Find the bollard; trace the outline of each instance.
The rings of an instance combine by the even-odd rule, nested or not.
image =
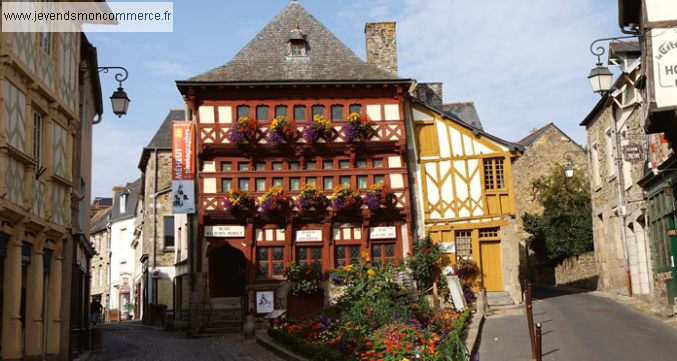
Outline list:
[[[532,358],[536,358],[536,344],[533,326],[533,316],[531,294],[531,286],[529,282],[525,280],[526,288],[526,294],[525,299],[527,319],[529,332],[530,342],[532,354]]]
[[[535,324],[536,330],[536,358],[535,356],[536,361],[542,361],[542,333],[541,329],[542,327],[540,323]]]

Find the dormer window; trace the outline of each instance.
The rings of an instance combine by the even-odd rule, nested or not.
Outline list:
[[[290,43],[291,51],[291,55],[294,56],[301,56],[305,55],[305,42],[302,40],[291,40]]]

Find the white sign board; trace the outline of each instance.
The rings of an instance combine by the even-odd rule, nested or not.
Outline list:
[[[396,227],[394,226],[389,226],[387,227],[370,227],[370,239],[391,239],[396,238]]]
[[[646,7],[647,13],[647,20],[652,23],[657,22],[664,22],[673,21],[677,20],[677,6],[675,6],[674,0],[645,0]]]
[[[205,226],[204,235],[206,237],[230,237],[239,238],[244,237],[244,226]]]
[[[296,241],[299,242],[321,242],[322,240],[322,231],[320,230],[304,230],[302,231],[297,231],[296,234]]]
[[[460,311],[464,311],[467,306],[461,285],[458,276],[452,275],[448,275],[447,278],[448,287],[454,304],[454,308]]]
[[[655,93],[655,101],[657,108],[665,108],[677,106],[677,27],[673,28],[657,29],[651,30],[651,35],[653,62],[653,82]]]
[[[441,253],[446,254],[451,254],[456,252],[455,247],[455,242],[441,242],[440,244],[439,242]]]

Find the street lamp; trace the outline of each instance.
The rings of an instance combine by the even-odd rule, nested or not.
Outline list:
[[[573,160],[571,154],[575,153],[577,152],[572,151],[568,151],[563,154],[563,158],[565,158],[567,162],[564,171],[566,179],[573,178],[574,174]]]
[[[605,48],[602,46],[597,47],[596,50],[593,50],[596,43],[603,41],[609,41],[613,43],[621,39],[635,38],[637,36],[625,36],[627,37],[606,38],[595,40],[590,46],[590,52],[598,58],[596,67],[592,69],[588,77],[593,90],[593,92],[603,95],[611,90],[613,75],[607,67],[605,67],[601,61],[601,57],[605,52]]]
[[[116,73],[115,78],[119,83],[119,87],[113,94],[110,98],[112,107],[114,114],[121,118],[124,115],[126,115],[130,100],[127,95],[122,86],[122,82],[124,82],[128,77],[128,71],[123,67],[98,67],[98,72],[108,73],[109,69],[119,69],[124,71],[124,75],[121,73]]]

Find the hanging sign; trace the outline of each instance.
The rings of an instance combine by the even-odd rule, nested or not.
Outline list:
[[[182,121],[180,122],[173,122],[172,129],[172,212],[175,214],[191,214],[195,213],[194,186],[195,173],[194,156],[193,152],[195,135],[194,132],[194,123],[190,121]]]
[[[321,242],[322,240],[322,231],[320,230],[305,230],[301,231],[296,231],[296,241],[299,242]]]
[[[643,148],[641,145],[634,143],[630,143],[623,146],[622,150],[624,161],[632,163],[639,163],[644,161],[643,153]]]
[[[205,226],[204,235],[206,237],[227,237],[240,238],[244,237],[245,227],[243,226]]]
[[[370,227],[370,239],[391,239],[396,238],[396,227],[394,226],[389,226],[387,227]]]
[[[675,5],[674,0],[643,0],[646,8],[645,13],[645,21],[644,28],[652,28],[668,26],[672,24],[677,24],[677,8]]]
[[[677,27],[671,28],[662,28],[652,29],[648,38],[651,43],[649,57],[650,66],[653,70],[651,76],[654,93],[655,111],[668,110],[677,107]]]

